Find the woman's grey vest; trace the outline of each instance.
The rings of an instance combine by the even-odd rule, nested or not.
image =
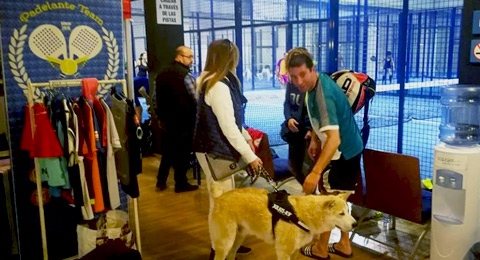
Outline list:
[[[205,101],[206,89],[206,84],[204,83],[199,96],[194,139],[194,151],[208,153],[214,157],[218,157],[231,160],[238,160],[241,156],[230,143],[223,133],[219,125],[217,118],[213,112],[211,107],[207,105]],[[243,95],[237,78],[233,74],[229,73],[225,78],[220,81],[229,87],[231,97],[233,105],[235,120],[237,126],[241,132],[241,130],[244,119],[244,107],[247,100]]]

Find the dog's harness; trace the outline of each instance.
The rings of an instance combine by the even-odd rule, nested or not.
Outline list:
[[[308,228],[303,222],[299,220],[291,204],[288,200],[289,193],[284,190],[272,192],[268,194],[268,209],[272,215],[272,232],[275,239],[275,227],[277,223],[280,219],[289,223],[292,223],[296,225],[301,229],[307,232],[311,232]]]

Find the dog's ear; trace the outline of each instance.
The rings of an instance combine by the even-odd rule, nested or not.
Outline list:
[[[325,201],[323,205],[323,209],[325,210],[329,210],[333,209],[336,205],[336,200],[334,199],[330,199],[326,201]]]
[[[350,193],[340,192],[337,196],[342,199],[342,200],[347,201],[348,197],[349,197]]]

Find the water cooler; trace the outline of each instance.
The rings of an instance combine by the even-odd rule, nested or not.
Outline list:
[[[442,107],[442,121],[440,127],[440,136],[441,144],[435,147],[434,158],[433,190],[432,205],[431,260],[445,259],[452,260],[460,260],[464,259],[472,245],[480,241],[480,110],[480,86],[476,87],[458,85],[453,87],[446,87],[442,89],[441,103]]]

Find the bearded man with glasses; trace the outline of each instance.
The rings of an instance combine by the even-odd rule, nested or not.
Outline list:
[[[191,75],[190,68],[193,63],[194,59],[192,50],[185,46],[180,46],[176,49],[175,60],[159,73],[156,79],[157,116],[162,125],[161,144],[161,148],[162,158],[157,177],[156,187],[161,190],[165,190],[170,168],[174,167],[175,193],[197,190],[198,186],[189,184],[186,174],[189,167],[192,154],[193,131],[195,126],[196,110],[195,85],[195,78]]]

